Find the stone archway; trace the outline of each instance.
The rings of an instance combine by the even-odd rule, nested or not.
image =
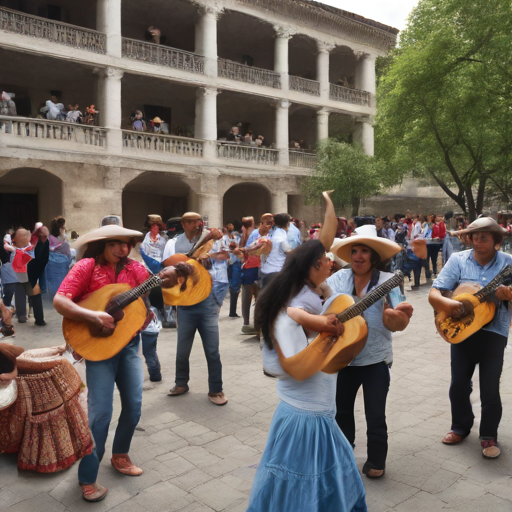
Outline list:
[[[161,214],[164,223],[171,217],[180,216],[192,207],[194,194],[190,184],[184,181],[181,177],[171,173],[153,172],[145,172],[128,183],[124,188],[122,194],[122,209],[123,223],[126,228],[141,230],[147,214]]]
[[[252,182],[245,182],[234,185],[228,189],[224,195],[223,202],[223,221],[225,225],[227,222],[240,223],[243,216],[253,216],[257,225],[262,214],[271,211],[271,197],[269,189],[263,185]]]
[[[4,234],[7,229],[20,226],[33,230],[35,223],[39,221],[49,226],[52,219],[63,213],[63,204],[62,179],[49,172],[41,169],[24,167],[12,169],[0,177],[0,233]]]

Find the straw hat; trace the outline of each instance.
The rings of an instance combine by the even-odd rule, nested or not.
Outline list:
[[[495,220],[490,217],[482,217],[472,222],[466,229],[458,231],[452,232],[455,234],[469,234],[477,232],[486,232],[497,233],[503,236],[508,232],[500,226]]]
[[[156,124],[162,123],[163,122],[158,116],[156,117],[152,120],[150,121]]]
[[[377,236],[377,231],[375,225],[365,225],[355,229],[355,235],[334,243],[330,252],[347,262],[351,262],[351,251],[353,246],[358,245],[365,245],[376,251],[384,262],[396,254],[401,251],[401,246],[391,240],[383,238]]]
[[[0,381],[0,410],[5,409],[11,405],[17,400],[18,392],[16,378],[18,374],[17,369],[16,358],[23,352],[23,348],[4,343],[0,343],[0,367],[2,367],[2,373],[7,375],[12,380],[6,381]]]
[[[202,220],[202,216],[198,213],[194,212],[187,212],[183,214],[181,218],[181,221],[198,220]]]
[[[92,231],[78,238],[72,245],[77,252],[77,260],[81,259],[89,244],[93,242],[108,240],[118,240],[129,243],[143,240],[144,236],[141,232],[127,229],[117,225],[106,225]]]

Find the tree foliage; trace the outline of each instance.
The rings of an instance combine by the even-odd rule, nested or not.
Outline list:
[[[358,144],[351,144],[333,139],[328,139],[320,144],[317,153],[317,163],[312,175],[305,180],[304,191],[308,202],[316,202],[321,196],[321,192],[327,190],[334,190],[331,197],[336,208],[352,207],[353,215],[357,215],[361,199],[375,195],[379,192],[381,185],[378,163],[374,158],[365,154],[362,146]]]
[[[400,46],[381,64],[378,88],[378,111],[376,123],[376,154],[395,172],[402,174],[412,171],[417,175],[430,175],[472,220],[482,211],[484,199],[494,196],[510,202],[512,198],[511,156],[512,144],[512,46],[509,41],[512,30],[512,8],[509,0],[421,0],[410,16],[407,29],[402,33]]]

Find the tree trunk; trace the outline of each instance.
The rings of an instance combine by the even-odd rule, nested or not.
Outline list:
[[[352,200],[352,215],[353,217],[358,216],[359,212],[360,202],[360,198],[358,197],[353,197]]]

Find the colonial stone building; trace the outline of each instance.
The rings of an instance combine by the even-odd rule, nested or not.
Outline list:
[[[299,182],[315,164],[314,151],[290,148],[290,140],[303,140],[305,146],[313,150],[317,142],[333,133],[345,133],[349,140],[361,141],[369,155],[373,153],[373,117],[375,113],[375,60],[395,44],[397,29],[310,0],[113,0],[52,0],[51,6],[43,0],[0,0],[0,89],[14,94],[18,117],[0,116],[0,229],[5,229],[15,222],[31,223],[64,214],[68,228],[83,232],[95,228],[104,214],[122,214],[126,227],[140,228],[147,213],[160,213],[165,219],[188,210],[200,211],[213,226],[249,214],[257,216],[265,211],[285,211],[308,220],[308,212],[303,204]],[[37,118],[51,90],[60,90],[63,105],[79,103],[81,112],[93,103],[99,112],[96,126]],[[170,134],[133,132],[129,116],[137,109],[145,113],[146,122],[156,115],[166,122]],[[240,124],[242,135],[249,131],[264,136],[264,148],[226,142],[231,126]],[[150,43],[149,26],[159,27],[161,37]]]

